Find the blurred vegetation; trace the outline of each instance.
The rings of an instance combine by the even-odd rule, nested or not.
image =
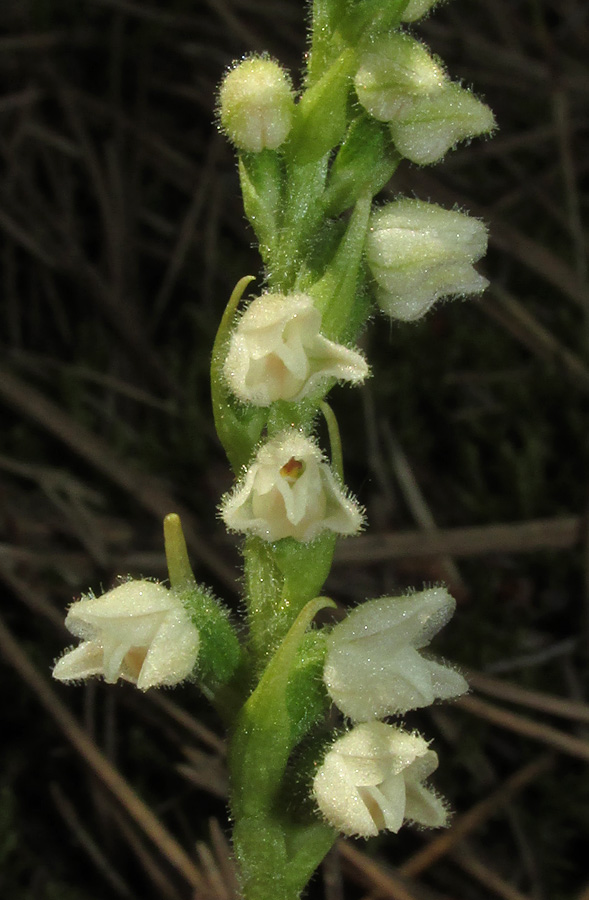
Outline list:
[[[241,0],[3,0],[0,13],[0,217],[2,290],[0,304],[0,552],[3,739],[0,787],[0,896],[6,900],[105,900],[109,898],[230,898],[234,890],[226,841],[225,776],[218,724],[190,687],[160,696],[138,696],[127,686],[50,686],[50,663],[70,641],[61,624],[67,603],[85,589],[108,588],[120,574],[165,576],[160,520],[167,511],[181,510],[198,574],[238,607],[239,555],[216,519],[216,503],[231,479],[213,430],[208,393],[208,359],[220,313],[237,279],[260,268],[242,212],[232,153],[215,127],[215,86],[231,60],[264,48],[296,71],[304,52],[304,23],[299,2]],[[388,194],[402,192],[480,214],[490,225],[490,251],[483,267],[492,284],[482,301],[444,304],[416,326],[376,320],[362,338],[376,374],[363,393],[340,390],[333,396],[346,448],[348,480],[368,508],[370,531],[342,544],[327,590],[342,604],[443,580],[459,599],[459,612],[434,649],[486,676],[466,701],[407,718],[432,738],[442,760],[436,782],[455,808],[454,830],[474,815],[472,827],[440,854],[437,835],[410,831],[332,854],[311,888],[312,896],[477,900],[588,900],[589,882],[583,859],[589,824],[587,493],[589,361],[587,236],[589,10],[583,0],[452,0],[417,28],[457,76],[487,100],[500,128],[493,140],[459,148],[433,170],[402,166]],[[476,703],[500,681],[531,692],[485,701],[497,711],[494,724]],[[130,797],[101,771],[91,748],[137,793]],[[562,698],[560,716],[539,692]],[[427,865],[418,861],[426,842],[434,856]],[[150,828],[149,809],[164,830]],[[509,720],[512,711],[533,728]]]

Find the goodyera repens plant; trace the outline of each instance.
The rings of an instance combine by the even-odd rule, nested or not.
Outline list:
[[[440,299],[482,292],[487,282],[473,267],[486,251],[486,226],[458,210],[390,193],[373,205],[404,158],[420,166],[437,162],[460,141],[491,132],[495,123],[488,107],[450,76],[411,29],[434,7],[434,0],[313,0],[309,44],[301,87],[268,55],[250,55],[227,71],[219,90],[219,125],[236,148],[245,212],[256,235],[263,264],[263,291],[239,308],[252,276],[240,280],[223,315],[213,350],[211,374],[214,423],[235,475],[235,487],[221,500],[220,515],[228,529],[243,536],[245,622],[236,627],[225,605],[193,577],[178,516],[167,516],[164,529],[170,584],[128,579],[101,597],[87,596],[71,605],[65,624],[81,642],[56,663],[53,677],[69,682],[100,674],[110,683],[122,678],[144,689],[190,680],[200,687],[228,729],[231,820],[242,893],[245,900],[296,900],[338,834],[368,837],[382,830],[397,832],[405,821],[440,827],[447,821],[447,806],[426,781],[437,766],[437,755],[422,736],[383,719],[462,694],[468,686],[459,672],[421,652],[453,613],[455,603],[442,585],[403,596],[368,600],[335,625],[313,625],[317,612],[336,603],[320,595],[332,562],[337,537],[356,534],[366,523],[363,508],[344,485],[338,423],[324,397],[337,381],[359,386],[371,372],[356,342],[368,319],[378,312],[403,322],[420,318]],[[325,418],[330,447],[320,446],[317,425]],[[327,716],[332,702],[342,713],[336,731]]]

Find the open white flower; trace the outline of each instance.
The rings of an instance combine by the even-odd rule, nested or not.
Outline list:
[[[406,321],[421,318],[439,297],[477,293],[484,290],[488,283],[486,279],[477,273],[472,265],[486,253],[487,233],[484,224],[478,219],[422,201],[404,198],[386,205],[372,214],[371,225],[366,244],[367,263],[378,285],[377,299],[384,312],[393,317]]]
[[[222,501],[221,515],[228,528],[234,531],[253,534],[267,541],[275,541],[288,536],[302,542],[312,541],[326,529],[346,536],[358,532],[363,523],[363,514],[358,504],[341,486],[316,443],[297,431],[287,431],[262,446],[240,482]]]
[[[367,602],[359,606],[334,628],[328,638],[328,650],[324,671],[324,682],[332,699],[345,715],[360,722],[397,714],[429,705],[437,699],[449,699],[468,691],[468,685],[462,674],[447,666],[422,656],[419,652],[454,614],[455,602],[446,589],[439,587],[402,597],[388,597]]]
[[[445,826],[447,814],[443,801],[422,782],[437,768],[438,758],[421,736],[411,734],[378,721],[359,725],[333,743],[313,780],[313,794],[321,812],[328,822],[345,835],[358,835],[365,838],[376,836],[381,829],[397,832],[406,819],[430,827]]]
[[[125,582],[100,597],[84,597],[70,607],[65,623],[70,632],[84,641],[79,646],[66,652],[54,667],[53,677],[61,681],[78,680],[100,674],[110,684],[122,678],[135,684],[142,690],[159,685],[176,685],[190,675],[196,663],[200,641],[198,632],[176,594],[161,584],[144,580]]]
[[[330,377],[356,384],[361,383],[369,373],[368,365],[360,353],[327,339],[320,334],[321,314],[314,306],[312,298],[303,294],[288,295],[266,294],[253,300],[241,318],[231,337],[228,353],[224,365],[224,374],[234,394],[242,401],[260,406],[267,406],[278,400],[297,402],[310,394],[321,382]]]

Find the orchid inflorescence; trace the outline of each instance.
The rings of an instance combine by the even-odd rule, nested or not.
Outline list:
[[[227,71],[219,92],[219,125],[236,148],[244,205],[264,262],[264,289],[239,308],[252,277],[241,278],[226,308],[213,349],[211,381],[215,427],[235,474],[235,487],[222,498],[219,513],[228,530],[243,536],[245,626],[236,627],[226,606],[194,579],[178,516],[167,516],[164,529],[170,584],[128,580],[99,597],[87,596],[71,605],[65,624],[82,642],[57,661],[53,677],[66,682],[101,674],[110,683],[122,678],[143,689],[192,681],[198,684],[228,727],[233,839],[245,899],[295,900],[339,833],[369,837],[385,829],[396,833],[405,820],[436,827],[446,823],[448,808],[426,781],[437,766],[437,755],[422,736],[384,720],[464,693],[468,684],[457,670],[421,652],[454,612],[455,603],[444,586],[366,601],[335,625],[311,626],[317,613],[336,604],[320,594],[330,569],[337,537],[357,534],[366,523],[365,511],[345,486],[337,417],[324,400],[334,384],[361,385],[371,372],[356,340],[375,311],[402,322],[421,318],[440,299],[482,292],[487,282],[473,267],[486,251],[486,226],[462,212],[412,198],[397,197],[377,207],[372,204],[403,159],[421,166],[439,161],[457,142],[490,132],[495,124],[489,108],[462,85],[450,80],[442,63],[407,29],[433,8],[434,0],[315,0],[302,91],[296,92],[289,74],[268,55],[249,56]],[[316,434],[325,419],[330,447],[322,447]],[[331,704],[341,712],[338,728],[328,725]]]

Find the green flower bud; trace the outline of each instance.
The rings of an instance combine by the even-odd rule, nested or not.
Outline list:
[[[485,255],[487,244],[486,228],[481,221],[458,212],[417,200],[401,199],[388,205],[372,214],[371,229],[366,242],[366,254],[369,267],[377,283],[377,300],[384,312],[394,318],[408,321],[420,318],[439,297],[465,295],[484,291],[488,281],[476,272],[472,264]]]
[[[491,132],[495,126],[495,120],[491,109],[469,91],[454,83],[450,83],[440,92],[432,96],[421,99],[410,108],[406,108],[400,111],[398,117],[390,123],[391,134],[397,150],[410,161],[422,165],[431,164],[440,161],[447,151],[460,141]]]
[[[402,16],[402,22],[413,22],[423,17],[437,4],[438,0],[410,0]]]
[[[382,121],[392,121],[403,109],[410,109],[417,100],[439,92],[445,83],[445,74],[443,68],[432,57],[424,45],[408,35],[398,32],[394,32],[376,40],[369,50],[360,56],[360,65],[354,80],[357,96],[363,107],[374,117]]]
[[[219,107],[221,126],[232,142],[242,151],[259,152],[265,149],[275,150],[284,142],[290,132],[295,105],[292,89],[286,72],[275,62],[268,58],[252,57],[245,60],[228,72],[220,88]]]

